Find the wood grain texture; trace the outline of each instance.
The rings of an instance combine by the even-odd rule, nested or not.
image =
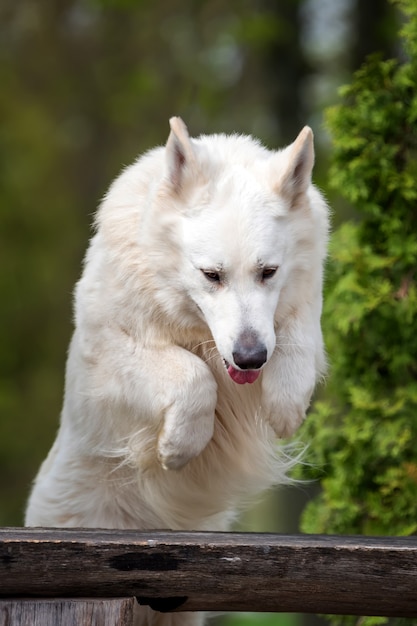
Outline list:
[[[303,612],[362,615],[417,616],[417,538],[386,538],[228,533],[150,532],[72,529],[1,529],[0,534],[0,597],[136,597],[140,603],[161,611],[182,610],[268,611]]]
[[[22,600],[0,600],[0,626],[73,626],[77,625],[88,626],[133,626],[138,606],[134,598],[115,599],[98,599]]]

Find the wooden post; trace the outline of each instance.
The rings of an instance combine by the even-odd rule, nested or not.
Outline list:
[[[137,614],[138,606],[134,598],[115,599],[85,599],[35,600],[31,599],[19,600],[0,600],[0,626],[89,626],[93,625],[108,626],[134,626],[135,615]]]
[[[65,598],[70,597],[123,598],[132,597],[156,610],[264,611],[417,617],[417,538],[367,537],[346,537],[233,533],[145,532],[110,530],[60,529],[2,529],[0,533],[0,595],[4,598]]]

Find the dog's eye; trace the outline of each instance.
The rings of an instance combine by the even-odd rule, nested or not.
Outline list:
[[[277,271],[278,267],[267,267],[262,270],[262,280],[266,280],[273,277]]]
[[[201,269],[203,270],[201,270],[206,279],[211,282],[220,282],[221,278],[219,273],[215,271]]]

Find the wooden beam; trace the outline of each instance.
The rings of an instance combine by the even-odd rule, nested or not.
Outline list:
[[[134,626],[138,608],[135,598],[113,598],[111,599],[75,599],[35,600],[31,599],[17,600],[0,600],[0,624],[10,626],[22,626],[26,625],[35,626],[73,626],[77,624],[83,625],[102,624],[108,626]]]
[[[417,537],[397,538],[346,537],[303,535],[290,536],[270,534],[173,532],[66,529],[1,529],[0,534],[0,597],[136,597],[139,602],[160,611],[183,610],[263,611],[398,616],[417,616]]]

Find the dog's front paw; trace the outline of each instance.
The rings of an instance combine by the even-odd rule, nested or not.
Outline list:
[[[264,419],[270,423],[278,437],[285,438],[292,436],[301,425],[305,417],[315,385],[315,375],[314,359],[308,353],[302,360],[300,354],[295,355],[278,353],[264,370],[262,378],[262,412]]]
[[[169,470],[178,470],[185,466],[186,464],[201,453],[212,438],[214,425],[214,414],[196,420],[201,425],[196,428],[189,428],[178,431],[164,427],[158,439],[158,444],[157,449],[158,459],[164,469]]]
[[[303,391],[299,386],[296,388],[287,388],[277,380],[273,385],[273,380],[263,380],[262,403],[262,412],[264,419],[270,423],[277,436],[281,438],[286,438],[292,436],[301,425],[305,418],[306,412],[309,406],[314,387],[310,383]]]
[[[163,425],[158,438],[157,451],[159,461],[164,469],[179,470],[203,451],[213,436],[215,411],[217,400],[217,386],[211,374],[204,380],[192,385],[187,389],[179,389],[176,398],[166,411]]]
[[[281,438],[287,438],[293,435],[298,429],[304,420],[306,412],[306,406],[292,402],[285,403],[277,402],[263,407],[263,412],[267,421],[269,422],[277,436]]]

